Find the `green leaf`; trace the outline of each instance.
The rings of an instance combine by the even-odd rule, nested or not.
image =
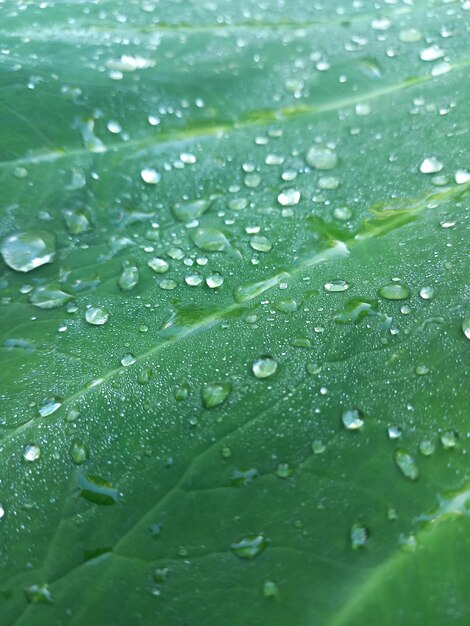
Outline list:
[[[468,625],[470,618],[470,492],[468,428],[470,307],[468,273],[470,161],[468,134],[468,1],[421,0],[384,3],[232,0],[176,2],[6,2],[0,3],[0,253],[2,356],[0,439],[0,613],[2,626],[86,625],[199,626],[261,626]]]

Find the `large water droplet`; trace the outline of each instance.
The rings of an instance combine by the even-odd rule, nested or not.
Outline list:
[[[332,280],[324,284],[324,289],[327,291],[332,293],[337,292],[342,292],[348,289],[349,288],[349,284],[348,282],[344,280],[336,279],[337,280]]]
[[[64,213],[64,217],[66,224],[67,229],[70,234],[77,235],[85,232],[91,229],[91,223],[89,218],[87,214],[83,211],[77,211],[65,210]]]
[[[53,285],[49,285],[47,286],[39,287],[34,290],[29,297],[29,302],[34,306],[43,309],[54,309],[63,305],[72,300],[73,296],[65,292],[60,288]]]
[[[382,298],[390,300],[402,300],[406,299],[410,297],[410,290],[407,286],[396,283],[390,283],[385,285],[379,289],[379,294]]]
[[[276,372],[278,365],[276,360],[269,356],[264,356],[255,360],[252,366],[252,371],[256,378],[262,379],[267,378],[271,376]]]
[[[415,460],[410,453],[404,450],[399,449],[394,452],[394,459],[397,466],[401,471],[405,477],[413,481],[417,480],[419,476],[419,470]]]
[[[92,325],[104,325],[108,321],[109,317],[109,313],[105,310],[99,307],[91,306],[85,311],[85,318],[88,323]]]
[[[196,219],[204,214],[208,210],[214,200],[211,198],[209,199],[203,199],[177,204],[173,207],[173,213],[177,220],[187,222]]]
[[[118,285],[122,291],[126,291],[125,292],[133,290],[137,285],[139,281],[139,274],[138,269],[136,266],[125,264],[123,268],[122,272],[118,280]]]
[[[61,407],[62,403],[59,399],[53,397],[44,400],[38,408],[39,415],[42,417],[47,417],[55,412]]]
[[[6,264],[11,268],[17,271],[24,272],[28,272],[38,267],[53,261],[56,253],[56,243],[54,234],[46,231],[32,231],[14,234],[6,238],[3,242],[0,250]]]
[[[192,239],[196,246],[204,251],[211,252],[223,251],[230,248],[230,243],[223,232],[215,228],[209,227],[205,228],[197,228],[192,235]]]
[[[35,444],[30,444],[25,447],[25,448],[23,452],[23,456],[25,460],[29,462],[33,462],[40,458],[41,452],[41,450],[39,446]]]
[[[117,501],[119,493],[117,489],[113,487],[111,483],[99,476],[80,474],[78,474],[77,483],[80,495],[87,500],[94,503],[104,505],[112,505]]]
[[[232,384],[227,382],[228,383],[214,383],[206,384],[202,389],[202,397],[204,405],[207,409],[213,408],[221,404],[226,400],[232,389]]]
[[[351,430],[357,430],[361,428],[364,424],[363,413],[358,409],[347,409],[342,414],[342,422],[346,429]]]
[[[338,162],[337,156],[335,152],[327,147],[321,146],[313,146],[308,151],[305,158],[308,165],[318,170],[329,170],[335,168]]]
[[[294,206],[298,204],[301,198],[300,192],[292,188],[283,190],[277,197],[278,203],[282,206]]]
[[[263,236],[256,235],[250,238],[250,245],[255,251],[264,252],[269,252],[272,248],[272,244],[267,237]]]
[[[148,266],[154,271],[159,274],[161,274],[166,273],[169,269],[169,265],[167,261],[161,258],[157,257],[154,258],[148,261]]]
[[[161,178],[161,174],[154,169],[152,168],[146,168],[141,171],[141,177],[142,179],[145,183],[154,185],[158,183],[159,182]]]
[[[268,542],[262,534],[257,535],[250,535],[237,542],[232,543],[230,547],[234,554],[243,559],[252,559],[264,551],[267,546]]]
[[[435,157],[428,157],[423,160],[420,166],[420,172],[426,174],[432,174],[440,172],[443,168],[443,164]]]

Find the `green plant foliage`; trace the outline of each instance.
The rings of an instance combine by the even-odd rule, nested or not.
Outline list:
[[[323,1],[295,0],[100,0],[0,1],[0,296],[1,300],[0,535],[0,622],[2,626],[299,626],[467,626],[470,622],[470,496],[468,419],[470,398],[469,197],[470,190],[468,0]]]

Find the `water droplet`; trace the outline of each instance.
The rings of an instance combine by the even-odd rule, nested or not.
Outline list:
[[[348,289],[349,287],[349,283],[343,280],[337,279],[336,280],[332,280],[324,284],[324,288],[326,291],[334,293],[335,292],[342,292]]]
[[[144,182],[148,184],[152,184],[153,185],[158,183],[161,179],[161,174],[154,169],[152,168],[146,168],[141,171],[141,177]]]
[[[336,177],[330,176],[329,177],[323,176],[325,177],[320,177],[318,181],[318,185],[319,189],[326,190],[334,190],[338,188],[340,184],[340,180]]]
[[[327,147],[323,146],[312,146],[308,151],[305,158],[308,165],[318,170],[329,170],[335,168],[338,162],[338,158],[335,152]]]
[[[35,444],[30,444],[25,447],[23,454],[24,459],[29,462],[33,462],[40,458],[41,453],[41,450],[39,446]]]
[[[433,298],[434,294],[434,288],[432,287],[425,287],[421,288],[419,293],[420,297],[424,300],[428,300]]]
[[[278,203],[282,206],[294,206],[298,204],[301,198],[301,193],[293,188],[283,190],[277,197]]]
[[[416,536],[411,532],[407,534],[401,533],[399,537],[399,545],[402,552],[408,553],[412,553],[416,551],[417,547],[417,543]]]
[[[234,469],[231,476],[231,485],[234,487],[240,488],[245,486],[251,483],[254,479],[258,477],[258,470],[254,468],[246,470],[242,470]]]
[[[122,127],[120,123],[118,121],[114,120],[109,120],[106,125],[109,132],[113,134],[118,134],[122,132]]]
[[[173,208],[173,213],[176,218],[181,221],[186,222],[194,220],[200,217],[207,211],[213,202],[213,198],[208,199],[202,199],[176,204]]]
[[[120,360],[122,366],[126,367],[135,364],[137,360],[135,356],[129,353],[123,356]]]
[[[423,160],[420,166],[420,172],[424,174],[434,174],[440,172],[443,168],[443,164],[435,157],[428,157]]]
[[[148,266],[154,271],[159,274],[161,274],[166,273],[169,269],[169,265],[167,261],[161,258],[156,257],[148,261]]]
[[[420,53],[420,59],[427,62],[436,60],[443,57],[445,54],[444,50],[439,47],[439,46],[435,44],[423,49]]]
[[[279,591],[278,587],[276,583],[272,581],[266,581],[263,585],[263,596],[267,598],[275,598],[279,596]]]
[[[354,524],[351,529],[350,536],[350,540],[352,549],[355,550],[365,547],[367,544],[369,536],[369,532],[365,526],[358,524]]]
[[[48,310],[57,308],[69,302],[74,297],[53,285],[50,285],[36,288],[31,294],[28,301],[34,306],[39,308]]]
[[[419,444],[419,449],[420,453],[424,456],[429,456],[433,454],[435,450],[436,446],[435,443],[428,439],[423,439]]]
[[[108,321],[109,317],[109,313],[105,310],[99,307],[91,306],[85,311],[85,318],[88,323],[94,325],[104,325]]]
[[[445,449],[451,449],[456,447],[458,440],[458,435],[456,431],[449,430],[441,434],[440,439],[442,444]]]
[[[291,476],[293,471],[289,464],[285,463],[280,463],[277,467],[276,472],[276,476],[280,478],[285,479]]]
[[[81,234],[90,230],[91,228],[91,222],[85,211],[75,211],[67,210],[63,212],[67,230],[70,234],[75,235]]]
[[[91,475],[86,475],[79,473],[77,479],[77,485],[81,496],[91,502],[102,505],[112,505],[117,501],[119,493],[117,489],[113,487],[111,483],[99,476]]]
[[[202,389],[202,396],[203,402],[205,407],[209,409],[217,406],[221,404],[225,401],[232,390],[232,384],[227,382],[219,384],[217,383],[206,384]]]
[[[326,449],[326,445],[320,440],[317,439],[312,442],[312,452],[317,455],[319,455],[324,453]]]
[[[419,365],[417,365],[415,369],[415,373],[420,376],[421,376],[425,375],[429,373],[430,369],[427,365],[421,364]]]
[[[470,172],[466,170],[457,170],[454,175],[454,179],[457,185],[458,184],[465,184],[469,182],[470,180]]]
[[[179,402],[186,400],[189,397],[190,393],[190,385],[186,383],[183,383],[175,389],[174,394],[175,400]]]
[[[48,588],[47,584],[40,585],[34,584],[24,588],[24,593],[28,602],[34,604],[50,604],[53,602],[50,590]]]
[[[288,314],[295,312],[298,308],[297,302],[293,299],[290,298],[288,299],[277,300],[274,304],[274,308],[278,311],[283,313]]]
[[[414,43],[419,41],[422,39],[422,35],[420,31],[414,28],[404,29],[404,30],[400,31],[399,36],[399,40],[404,43]]]
[[[146,368],[144,369],[138,373],[137,380],[138,384],[143,385],[149,384],[148,383],[153,373],[151,368]]]
[[[358,409],[348,409],[343,412],[342,417],[342,422],[346,429],[351,430],[357,430],[361,428],[364,424],[363,413]]]
[[[80,441],[76,440],[72,444],[70,448],[70,454],[75,464],[80,465],[89,459],[89,452],[87,447]]]
[[[336,323],[343,324],[348,324],[357,323],[366,316],[374,316],[381,317],[377,312],[378,302],[374,300],[368,300],[361,298],[350,298],[345,304],[343,310],[334,315],[333,319]]]
[[[206,283],[208,287],[212,289],[220,287],[224,282],[224,277],[220,274],[216,272],[215,272],[211,274],[206,278]]]
[[[230,548],[234,554],[243,559],[252,559],[264,551],[268,544],[268,543],[262,534],[257,535],[250,535],[237,542],[231,544]]]
[[[394,452],[394,460],[397,466],[401,471],[405,477],[413,481],[417,480],[419,476],[419,470],[415,460],[411,455],[411,454],[404,450],[399,449]]]
[[[268,356],[264,356],[255,360],[252,366],[252,371],[256,378],[262,379],[267,378],[271,376],[276,372],[278,365],[276,361],[272,357]]]
[[[194,273],[185,277],[185,283],[189,286],[199,286],[203,281],[203,277],[198,273]]]
[[[157,568],[153,574],[153,578],[156,583],[162,583],[166,581],[168,577],[170,571],[169,568]]]
[[[172,279],[164,279],[159,283],[159,287],[164,290],[173,290],[178,286],[176,281]]]
[[[20,272],[28,272],[45,264],[50,263],[54,260],[56,253],[56,243],[54,234],[46,231],[32,231],[30,232],[23,232],[11,235],[4,240],[1,246],[0,251],[6,264],[11,268]]]
[[[133,290],[137,285],[139,281],[139,272],[137,267],[129,264],[124,264],[122,272],[118,280],[118,285],[121,290],[127,292]]]
[[[470,317],[463,320],[462,323],[461,327],[464,334],[467,339],[470,339]]]
[[[406,299],[410,297],[410,290],[407,286],[396,283],[389,283],[379,289],[379,295],[383,298],[389,300],[402,300]]]
[[[333,214],[335,218],[341,221],[346,221],[352,218],[352,211],[347,207],[339,207],[334,209]]]
[[[401,437],[402,431],[400,427],[398,426],[390,426],[388,429],[388,435],[390,439],[397,439]]]
[[[215,228],[209,227],[205,228],[199,228],[193,232],[192,239],[196,246],[201,249],[208,252],[217,252],[224,251],[230,248],[230,244],[227,238],[223,232]]]
[[[5,511],[4,507],[2,503],[0,503],[0,520],[2,520],[3,519],[5,515]]]
[[[45,399],[39,407],[38,409],[40,417],[46,417],[52,414],[58,410],[62,406],[62,402],[56,398],[49,398]]]
[[[269,252],[272,248],[272,244],[267,237],[256,235],[250,238],[250,245],[255,251],[262,252]]]

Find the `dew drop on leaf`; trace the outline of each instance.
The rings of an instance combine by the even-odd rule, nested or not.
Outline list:
[[[56,254],[56,242],[54,234],[46,231],[31,231],[29,232],[22,232],[11,235],[4,240],[1,246],[0,251],[6,264],[14,270],[21,272],[28,272],[45,264],[51,263],[54,259]]]
[[[324,453],[326,449],[326,446],[321,440],[317,439],[312,442],[312,452],[317,455],[320,455]]]
[[[91,228],[91,222],[85,211],[79,211],[65,210],[64,213],[64,217],[67,229],[70,234],[75,235],[81,234],[90,230]]]
[[[138,268],[135,266],[126,264],[123,268],[122,272],[118,280],[118,285],[122,291],[127,292],[133,290],[137,285],[139,281],[139,275]]]
[[[272,244],[267,237],[263,236],[256,235],[250,238],[250,245],[255,251],[262,252],[269,252],[272,248]]]
[[[349,287],[349,283],[345,280],[335,279],[328,282],[324,284],[324,289],[328,292],[334,293],[346,291]]]
[[[389,300],[402,300],[406,299],[410,297],[410,290],[407,286],[396,283],[390,283],[385,285],[379,289],[379,295],[383,298]]]
[[[154,169],[152,168],[146,168],[141,171],[141,177],[144,182],[150,185],[154,185],[158,183],[159,182],[161,178],[161,174]]]
[[[77,479],[77,485],[79,489],[79,494],[85,499],[91,502],[102,505],[110,505],[115,504],[118,498],[118,490],[108,481],[99,476],[93,475],[87,475],[79,473]]]
[[[269,598],[275,598],[279,596],[279,590],[278,586],[275,582],[271,581],[266,581],[263,585],[263,593],[264,597]]]
[[[109,318],[109,314],[106,310],[99,307],[91,306],[85,311],[85,318],[88,323],[92,325],[103,325],[107,322]]]
[[[277,198],[278,202],[281,206],[294,206],[298,204],[301,198],[300,192],[294,189],[290,188],[291,189],[286,189],[280,193]]]
[[[278,365],[276,360],[269,356],[262,356],[254,361],[252,368],[253,373],[256,378],[262,379],[267,378],[271,376],[276,372]]]
[[[65,292],[57,286],[51,285],[38,287],[34,290],[29,297],[29,302],[34,306],[38,308],[48,310],[57,308],[72,300],[73,296]]]
[[[212,289],[220,287],[224,282],[224,277],[220,274],[217,272],[215,272],[206,277],[206,282],[207,286]]]
[[[211,383],[205,385],[202,389],[202,397],[204,405],[207,409],[213,408],[221,404],[225,401],[232,390],[232,386],[231,383]]]
[[[268,542],[262,534],[257,535],[250,535],[237,542],[232,543],[230,547],[233,553],[240,558],[245,559],[251,559],[257,556],[266,549]]]
[[[40,584],[34,584],[24,588],[24,593],[26,598],[29,603],[36,604],[50,604],[53,602],[51,592],[46,584],[38,585]]]
[[[87,447],[80,441],[76,440],[72,444],[70,448],[70,453],[71,457],[75,464],[80,465],[89,459],[89,452]]]
[[[363,413],[358,409],[347,409],[342,414],[342,420],[344,427],[348,430],[357,430],[361,428],[364,424]]]
[[[62,406],[62,401],[54,397],[46,399],[39,405],[38,410],[40,417],[46,417],[52,414],[58,410]]]
[[[434,174],[439,172],[443,169],[443,165],[437,158],[433,157],[426,157],[422,162],[420,166],[420,172],[424,174]]]
[[[412,481],[416,481],[419,476],[419,470],[415,460],[411,454],[405,450],[399,449],[394,452],[394,459],[397,466],[405,477]]]
[[[25,448],[23,452],[23,457],[26,461],[31,462],[33,462],[40,458],[41,453],[41,450],[39,446],[35,444],[28,444]]]
[[[365,547],[368,541],[369,535],[368,531],[366,527],[360,524],[354,524],[351,529],[350,536],[350,540],[352,549],[355,550]]]
[[[167,272],[169,269],[169,265],[167,261],[161,258],[157,257],[154,258],[148,261],[148,265],[152,270],[158,274],[162,274]]]
[[[123,367],[127,367],[136,363],[136,357],[132,354],[129,353],[122,356],[120,360],[121,364]]]
[[[276,472],[276,476],[280,478],[285,479],[292,475],[292,468],[286,463],[280,463],[277,467]]]
[[[465,319],[464,319],[461,326],[463,334],[464,334],[467,339],[470,339],[470,317]]]
[[[434,442],[428,439],[424,439],[419,442],[418,448],[420,452],[423,456],[429,456],[433,454],[436,448],[436,446]]]
[[[321,146],[312,146],[308,151],[305,158],[308,165],[318,170],[331,170],[337,166],[338,160],[336,153],[327,147]]]
[[[441,443],[445,449],[451,449],[455,448],[458,442],[458,434],[454,431],[450,430],[442,433],[440,437]]]
[[[424,300],[429,300],[433,298],[434,294],[434,288],[432,287],[425,287],[421,288],[419,293],[420,297]]]

